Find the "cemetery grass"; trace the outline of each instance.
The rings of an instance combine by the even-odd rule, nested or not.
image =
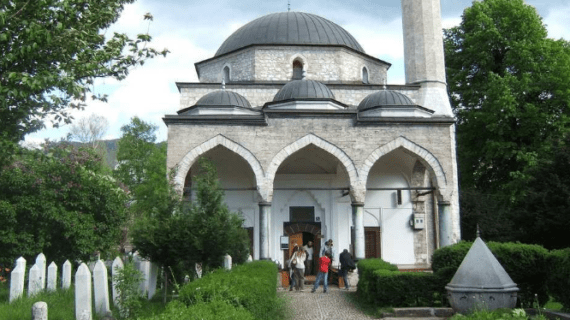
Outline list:
[[[46,302],[48,305],[48,309],[49,319],[58,320],[75,320],[74,307],[74,289],[62,290],[58,290],[52,293],[42,292],[30,298],[26,296],[9,303],[9,283],[2,283],[0,286],[0,319],[5,320],[13,320],[30,319],[32,307],[35,302],[42,301]]]

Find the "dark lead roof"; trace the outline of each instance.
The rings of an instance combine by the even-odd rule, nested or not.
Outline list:
[[[407,96],[401,93],[395,91],[389,90],[382,90],[371,94],[362,100],[358,107],[358,111],[362,111],[380,106],[416,106],[416,104]]]
[[[250,104],[246,98],[239,94],[231,91],[222,90],[218,90],[207,94],[202,97],[196,102],[195,106],[237,106],[247,108],[251,108]]]
[[[313,14],[298,12],[280,12],[266,15],[250,22],[243,26],[226,39],[215,54],[217,56],[251,45],[259,44],[308,45],[341,45],[349,47],[357,51],[364,53],[363,49],[355,39],[344,29],[338,25],[328,20]]]
[[[334,95],[330,89],[325,85],[319,82],[311,80],[295,80],[288,83],[281,88],[275,96],[273,100],[274,102],[287,100],[292,99],[335,99]]]

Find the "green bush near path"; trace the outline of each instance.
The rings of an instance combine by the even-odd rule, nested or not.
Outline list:
[[[560,302],[563,306],[563,310],[570,311],[570,248],[552,251],[549,259],[549,263],[551,270],[549,277],[547,286],[550,293],[556,301]]]

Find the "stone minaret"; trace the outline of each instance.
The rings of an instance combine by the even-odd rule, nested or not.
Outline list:
[[[402,0],[404,45],[406,80],[406,84],[420,84],[421,88],[417,102],[421,106],[434,110],[436,116],[453,116],[447,92],[444,58],[440,0]]]

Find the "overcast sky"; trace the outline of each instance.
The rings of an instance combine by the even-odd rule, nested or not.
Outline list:
[[[153,38],[152,46],[158,49],[167,48],[171,53],[165,57],[158,57],[133,70],[127,78],[120,82],[110,79],[98,81],[92,91],[109,94],[108,103],[90,102],[84,111],[71,112],[76,119],[95,113],[105,116],[109,120],[110,127],[104,139],[120,138],[120,127],[128,123],[134,115],[159,126],[158,141],[166,141],[167,129],[161,118],[166,114],[175,114],[179,107],[179,97],[175,82],[197,82],[197,77],[193,63],[212,57],[223,41],[241,26],[265,14],[286,11],[288,4],[287,0],[223,0],[201,1],[169,0],[139,0],[127,6],[119,20],[107,33],[114,31],[126,32],[132,36],[148,31]],[[353,35],[369,55],[392,63],[388,76],[388,84],[403,84],[405,80],[403,60],[403,47],[400,0],[290,0],[291,10],[316,14],[337,23]],[[529,4],[535,6],[547,25],[550,37],[570,39],[570,25],[567,18],[570,14],[570,0],[525,0]],[[441,0],[443,27],[451,27],[459,24],[463,10],[471,5],[472,0]],[[67,135],[70,127],[64,126],[58,129],[48,128],[27,136],[25,141],[36,142],[46,139],[57,140]],[[155,19],[149,24],[142,17],[149,11]]]

